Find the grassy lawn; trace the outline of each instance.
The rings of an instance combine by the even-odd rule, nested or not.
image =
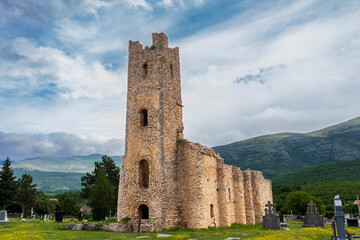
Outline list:
[[[331,229],[328,225],[326,229],[316,228],[302,228],[300,222],[289,222],[288,230],[272,231],[274,230],[263,230],[261,224],[249,225],[233,224],[232,227],[201,229],[170,229],[161,231],[161,233],[173,235],[167,238],[159,238],[161,239],[206,239],[223,240],[229,237],[241,237],[241,239],[252,239],[263,240],[282,239],[286,240],[297,239],[325,239],[329,240],[331,235]],[[0,223],[0,239],[12,240],[15,239],[134,239],[138,236],[151,236],[144,239],[160,239],[155,237],[160,233],[117,233],[97,231],[74,231],[66,229],[66,223],[60,223],[37,221],[39,222],[18,222]],[[349,228],[348,231],[360,236],[360,229],[353,228]]]

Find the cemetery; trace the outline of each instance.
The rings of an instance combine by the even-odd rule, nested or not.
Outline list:
[[[269,240],[276,239],[325,239],[330,240],[332,233],[331,225],[326,224],[326,228],[303,228],[301,221],[288,221],[288,230],[283,229],[279,230],[274,230],[262,229],[262,225],[259,223],[252,225],[233,224],[231,227],[212,227],[204,229],[175,229],[163,230],[159,232],[143,233],[121,233],[102,231],[94,231],[86,230],[76,231],[67,229],[67,224],[71,223],[76,224],[80,224],[75,219],[71,221],[66,219],[64,223],[58,223],[51,221],[44,221],[40,220],[34,221],[0,223],[0,235],[6,239],[10,240],[21,239],[135,239],[138,237],[143,237],[147,239],[158,239],[157,235],[172,235],[161,239],[194,239],[203,240],[212,239],[216,240],[233,239],[241,238],[242,239]],[[355,235],[360,235],[360,229],[350,228],[349,231]]]
[[[339,196],[335,196],[334,201],[335,218],[325,224],[325,219],[318,213],[315,202],[309,201],[306,215],[302,217],[302,222],[298,219],[289,216],[287,221],[285,216],[279,216],[276,211],[273,204],[269,201],[264,207],[264,214],[262,224],[258,223],[254,224],[232,224],[231,227],[212,227],[201,229],[186,229],[182,228],[172,229],[163,229],[162,231],[133,233],[133,229],[129,218],[126,222],[117,222],[114,217],[105,221],[90,221],[83,219],[81,215],[76,218],[64,218],[62,212],[56,212],[52,221],[46,221],[42,218],[29,219],[7,218],[6,211],[0,211],[0,236],[4,239],[70,239],[74,238],[79,239],[140,239],[144,238],[149,239],[220,239],[255,239],[259,240],[284,239],[319,239],[348,240],[360,238],[360,228],[354,227],[345,227],[344,214],[341,200]]]

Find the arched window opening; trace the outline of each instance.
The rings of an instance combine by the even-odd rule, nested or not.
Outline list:
[[[148,65],[149,64],[145,63],[143,65],[143,77],[147,77],[146,76],[148,72]]]
[[[149,219],[149,208],[144,204],[143,204],[139,206],[139,215],[141,218],[142,219]]]
[[[173,66],[174,65],[170,64],[171,76],[173,76]]]
[[[210,214],[211,218],[214,218],[214,207],[212,203],[210,206]]]
[[[231,202],[231,193],[230,188],[228,188],[229,199]]]
[[[141,160],[139,164],[139,183],[140,187],[144,187],[148,188],[149,186],[149,163],[145,160]]]
[[[146,109],[142,109],[140,112],[140,125],[143,126],[147,126],[148,124],[148,111]]]

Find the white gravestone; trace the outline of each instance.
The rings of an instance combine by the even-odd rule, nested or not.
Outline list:
[[[1,212],[0,210],[0,222],[8,222],[7,213],[7,211],[6,210],[2,210]]]

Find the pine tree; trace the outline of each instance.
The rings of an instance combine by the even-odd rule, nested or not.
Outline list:
[[[92,215],[94,220],[100,220],[105,218],[109,213],[112,208],[112,205],[114,201],[115,196],[114,193],[114,188],[112,184],[110,183],[106,177],[104,168],[100,167],[98,172],[98,176],[96,181],[94,185],[92,186],[90,190],[90,194],[88,203],[91,208],[92,206]]]
[[[3,164],[0,173],[0,204],[3,208],[4,209],[12,203],[15,198],[17,194],[18,186],[17,181],[15,181],[15,178],[13,170],[11,167],[11,162],[8,156],[7,158]]]
[[[111,210],[115,211],[117,203],[117,198],[119,182],[120,171],[119,167],[116,166],[115,163],[112,158],[106,155],[104,155],[101,162],[95,162],[95,166],[94,170],[90,173],[86,173],[86,175],[81,177],[81,183],[83,187],[82,189],[81,196],[86,199],[89,199],[91,189],[94,185],[98,178],[99,172],[100,169],[103,168],[105,172],[106,179],[113,185],[114,200],[111,205]]]
[[[27,174],[23,174],[21,178],[18,181],[19,187],[19,191],[17,197],[18,202],[20,202],[22,207],[22,211],[23,215],[28,211],[30,207],[34,207],[36,203],[37,197],[37,193],[36,184],[33,184],[33,180],[32,176]]]

